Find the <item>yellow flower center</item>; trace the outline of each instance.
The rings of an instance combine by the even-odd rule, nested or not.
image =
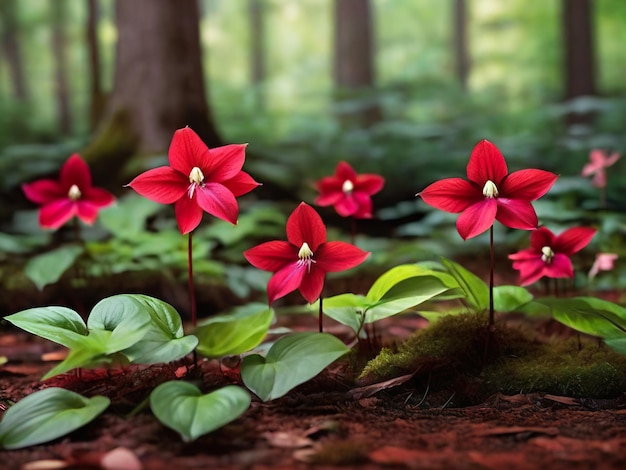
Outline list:
[[[350,193],[353,191],[354,187],[354,186],[353,182],[349,180],[345,180],[342,186],[342,191],[345,193]]]
[[[305,241],[300,248],[298,252],[298,258],[299,256],[298,264],[299,266],[306,265],[309,272],[311,268],[311,264],[317,262],[312,259],[313,253],[308,244]]]
[[[189,180],[190,184],[188,188],[188,194],[190,199],[193,198],[194,193],[197,186],[203,187],[204,183],[204,175],[199,167],[193,167],[189,175]]]
[[[488,198],[493,198],[497,197],[499,193],[498,190],[497,186],[490,180],[488,180],[485,184],[483,188],[483,195]]]
[[[73,184],[70,188],[68,192],[68,196],[70,199],[75,201],[81,198],[82,194],[79,188],[76,184]]]
[[[544,246],[541,250],[542,251],[542,255],[541,257],[542,261],[546,263],[550,263],[555,254],[552,249],[548,246]]]

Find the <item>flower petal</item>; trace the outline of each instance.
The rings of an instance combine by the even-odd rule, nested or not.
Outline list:
[[[67,198],[68,194],[60,185],[56,180],[44,179],[28,183],[22,184],[22,189],[26,197],[31,201],[37,204],[46,204],[59,199]]]
[[[67,191],[72,185],[76,184],[83,192],[92,186],[92,180],[90,171],[87,164],[77,153],[71,155],[61,168],[59,180],[63,189]]]
[[[168,155],[170,166],[181,173],[187,178],[191,172],[192,168],[199,167],[204,171],[204,167],[210,160],[209,148],[191,128],[186,127],[181,129],[176,130],[173,137],[169,148]]]
[[[248,144],[230,144],[224,146],[213,148],[209,150],[210,158],[208,162],[203,164],[207,166],[201,167],[203,171],[206,169],[205,177],[208,181],[215,182],[222,182],[235,177],[242,169],[245,159],[245,150]]]
[[[236,197],[246,194],[262,184],[257,182],[249,175],[249,174],[241,170],[235,177],[222,182],[222,185],[229,189],[233,194]]]
[[[274,274],[268,283],[267,289],[269,305],[271,304],[276,300],[299,288],[307,271],[307,266],[296,261],[283,268]]]
[[[516,229],[529,230],[537,229],[538,221],[534,208],[531,203],[526,201],[502,198],[500,197],[495,199],[497,202],[497,210],[496,219],[505,226]]]
[[[370,254],[351,244],[345,242],[335,241],[322,243],[314,254],[313,258],[316,262],[315,267],[325,272],[335,272],[350,269],[362,263]]]
[[[337,165],[335,171],[335,176],[341,185],[347,180],[355,182],[357,178],[357,174],[350,164],[344,161],[340,161]]]
[[[175,210],[177,223],[180,231],[183,235],[192,231],[200,224],[203,215],[203,211],[196,201],[186,197],[181,197],[175,204]]]
[[[340,190],[336,191],[327,191],[322,193],[315,198],[314,202],[315,204],[323,207],[337,204],[344,196],[344,193]]]
[[[560,251],[555,249],[556,241],[556,237],[553,232],[545,227],[541,227],[537,229],[532,231],[530,235],[530,239],[531,245],[530,250],[533,250],[539,257],[542,253],[542,248],[546,246],[550,247],[554,251]]]
[[[464,211],[470,206],[484,199],[482,192],[482,188],[479,188],[468,181],[458,178],[448,178],[433,183],[418,194],[427,204],[440,210],[452,213],[458,213]]]
[[[596,229],[585,227],[576,227],[565,230],[557,237],[553,249],[556,253],[562,253],[569,256],[581,250],[588,245],[593,237],[597,233]]]
[[[370,195],[376,194],[383,188],[385,181],[384,177],[374,174],[361,174],[357,176],[356,180],[354,183],[355,191],[362,191]]]
[[[519,285],[524,286],[532,284],[540,279],[544,276],[544,270],[546,265],[542,260],[540,256],[536,255],[533,259],[529,259],[522,261],[515,261],[513,264],[513,268],[520,271]]]
[[[320,298],[324,286],[325,272],[313,265],[310,271],[306,272],[300,284],[299,289],[303,297],[311,304]]]
[[[103,207],[107,206],[111,204],[115,201],[115,197],[109,192],[101,188],[92,187],[87,189],[85,193],[83,193],[81,200],[87,201],[97,207]]]
[[[464,240],[474,237],[484,232],[492,226],[498,209],[496,199],[490,198],[486,198],[481,201],[470,206],[458,217],[456,224],[458,232]]]
[[[135,177],[128,185],[138,193],[143,196],[155,202],[162,204],[170,204],[176,202],[186,194],[189,184],[187,176],[171,167],[164,166],[149,170]]]
[[[76,215],[84,222],[89,225],[92,225],[96,221],[99,211],[99,207],[88,201],[76,201]]]
[[[39,223],[42,228],[47,229],[57,229],[63,225],[73,217],[76,213],[76,204],[68,198],[64,199],[60,199],[49,204],[44,205],[40,210],[39,215]]]
[[[203,210],[216,217],[236,225],[238,216],[238,205],[234,195],[228,188],[219,183],[207,183],[202,187],[198,187],[195,192],[197,203]]]
[[[265,271],[276,272],[293,262],[298,260],[298,248],[285,241],[271,241],[263,243],[245,251],[243,253],[248,262],[257,268]]]
[[[467,168],[467,173],[468,179],[478,185],[482,192],[482,186],[489,180],[498,186],[502,180],[508,173],[507,165],[503,156],[497,147],[492,143],[486,140],[482,140],[473,148]]]
[[[344,217],[348,217],[353,215],[359,210],[359,206],[357,202],[351,194],[345,194],[343,198],[342,198],[334,205],[335,209],[340,216]]]
[[[551,278],[572,278],[574,275],[573,267],[572,263],[570,259],[567,255],[560,253],[556,253],[552,259],[550,263],[546,263],[544,270],[544,275]]]
[[[353,197],[357,203],[359,208],[353,215],[353,217],[358,218],[373,218],[372,209],[372,202],[371,197],[367,194],[363,192],[353,192]]]
[[[315,253],[320,244],[326,242],[326,228],[320,216],[312,207],[302,201],[288,218],[286,226],[287,239],[290,243],[299,248],[306,242],[309,246],[311,250]]]
[[[558,175],[547,171],[535,169],[527,169],[513,172],[506,177],[499,188],[500,192],[500,197],[530,201],[536,200],[546,194],[550,189],[558,177]]]

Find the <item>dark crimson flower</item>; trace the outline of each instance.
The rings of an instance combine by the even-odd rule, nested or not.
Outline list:
[[[268,284],[267,290],[270,304],[276,300],[297,289],[309,303],[314,303],[321,295],[326,273],[346,270],[355,267],[364,261],[369,254],[353,245],[337,241],[326,242],[326,228],[319,214],[312,207],[302,202],[289,217],[286,225],[287,241],[272,241],[263,243],[244,252],[245,258],[256,268],[274,273]]]
[[[597,150],[592,150],[589,156],[590,161],[583,168],[581,174],[586,177],[589,176],[593,176],[592,181],[592,185],[599,188],[603,188],[607,186],[606,168],[607,168],[615,164],[620,158],[620,153],[615,152],[608,156],[604,151],[595,149]]]
[[[472,152],[467,168],[468,181],[460,178],[449,178],[433,183],[418,194],[428,204],[443,211],[462,214],[457,219],[457,230],[463,239],[475,237],[490,228],[496,220],[511,228],[527,230],[535,229],[538,223],[537,216],[531,202],[545,195],[559,176],[545,170],[531,169],[521,170],[509,173],[504,157],[495,145],[484,139],[476,145]]]
[[[244,163],[246,144],[233,144],[209,149],[192,129],[186,127],[176,131],[172,140],[168,154],[170,165],[151,169],[134,178],[128,185],[141,195],[158,203],[165,204],[175,203],[175,208],[177,223],[182,234],[188,233],[195,229],[201,221],[204,210],[215,217],[236,224],[238,216],[238,205],[235,198],[251,191],[259,185],[250,175],[241,170]]]
[[[59,180],[44,179],[21,185],[26,197],[31,201],[41,205],[39,213],[39,225],[45,229],[58,229],[74,216],[76,216],[87,224],[93,224],[97,218],[100,209],[113,203],[115,199],[113,195],[104,189],[92,186],[92,179],[88,164],[77,154],[72,154],[61,168]]]
[[[342,161],[337,164],[334,176],[324,177],[313,184],[320,193],[314,203],[320,206],[334,206],[337,213],[343,217],[372,218],[372,205],[371,196],[382,189],[385,181],[383,177],[375,174],[357,174],[347,162]]]
[[[574,227],[566,230],[558,236],[545,227],[541,227],[530,234],[531,247],[508,256],[513,262],[513,268],[520,271],[520,278],[519,282],[522,286],[531,284],[543,277],[556,278],[572,278],[574,274],[570,256],[587,246],[596,232],[594,228]]]

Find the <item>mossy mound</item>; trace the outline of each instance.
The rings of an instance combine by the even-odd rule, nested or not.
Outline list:
[[[472,383],[472,396],[469,401],[480,400],[496,392],[512,394],[517,393],[543,392],[559,395],[593,398],[608,398],[615,397],[626,391],[626,356],[616,353],[597,340],[585,338],[552,338],[547,342],[538,340],[531,332],[509,326],[501,321],[496,323],[496,330],[489,332],[486,315],[466,314],[454,316],[450,315],[415,333],[404,342],[393,348],[384,348],[377,357],[368,362],[360,376],[361,383],[372,383],[415,372],[417,377],[428,375],[430,390],[445,389],[464,394],[463,384]]]

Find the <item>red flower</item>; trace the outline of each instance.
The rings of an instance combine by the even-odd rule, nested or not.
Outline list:
[[[263,243],[244,252],[246,259],[257,268],[274,273],[267,286],[269,304],[298,288],[308,303],[313,303],[321,294],[326,273],[350,269],[362,263],[369,254],[353,245],[340,241],[326,242],[326,228],[319,214],[312,207],[302,202],[289,217],[286,227],[288,241],[272,241]]]
[[[112,194],[101,188],[93,187],[91,175],[88,165],[78,154],[72,154],[61,168],[59,180],[44,179],[21,185],[25,195],[30,201],[42,205],[39,214],[39,225],[45,229],[58,229],[75,215],[87,224],[93,224],[97,218],[99,209],[107,206],[113,203],[115,199]]]
[[[496,146],[489,141],[483,140],[476,145],[472,152],[467,168],[468,181],[460,178],[449,178],[433,183],[418,194],[427,204],[444,211],[454,213],[462,213],[457,220],[457,230],[463,239],[475,237],[490,228],[496,220],[511,228],[529,230],[536,229],[538,222],[536,214],[530,202],[546,194],[559,175],[536,169],[519,170],[509,174],[504,158]]]
[[[615,261],[619,258],[618,254],[612,253],[598,253],[594,262],[588,274],[589,279],[593,279],[600,271],[609,271],[614,269],[614,265]]]
[[[371,195],[375,194],[381,190],[384,184],[384,178],[375,174],[364,174],[358,175],[347,162],[342,161],[337,164],[334,176],[322,178],[314,184],[320,194],[315,200],[315,204],[322,206],[334,205],[335,209],[340,216],[345,217],[352,216],[356,218],[372,218],[372,206]]]
[[[573,278],[573,268],[570,258],[573,254],[587,246],[596,232],[596,229],[579,227],[567,229],[557,237],[544,226],[530,233],[531,247],[508,256],[513,262],[513,268],[520,271],[520,278],[519,282],[521,286],[532,284],[544,276],[551,278]]]
[[[604,188],[607,184],[606,169],[616,163],[620,157],[619,153],[615,152],[610,155],[608,155],[601,150],[592,150],[589,157],[590,162],[585,165],[581,173],[584,177],[593,175],[592,181],[592,185],[599,188]]]
[[[246,144],[233,144],[209,149],[192,129],[186,127],[176,131],[172,140],[168,154],[170,165],[151,169],[134,178],[128,185],[141,195],[158,203],[165,204],[175,203],[176,218],[182,235],[191,232],[199,225],[204,211],[216,217],[234,224],[238,217],[238,205],[235,198],[251,191],[259,185],[250,175],[240,169],[244,165]]]

